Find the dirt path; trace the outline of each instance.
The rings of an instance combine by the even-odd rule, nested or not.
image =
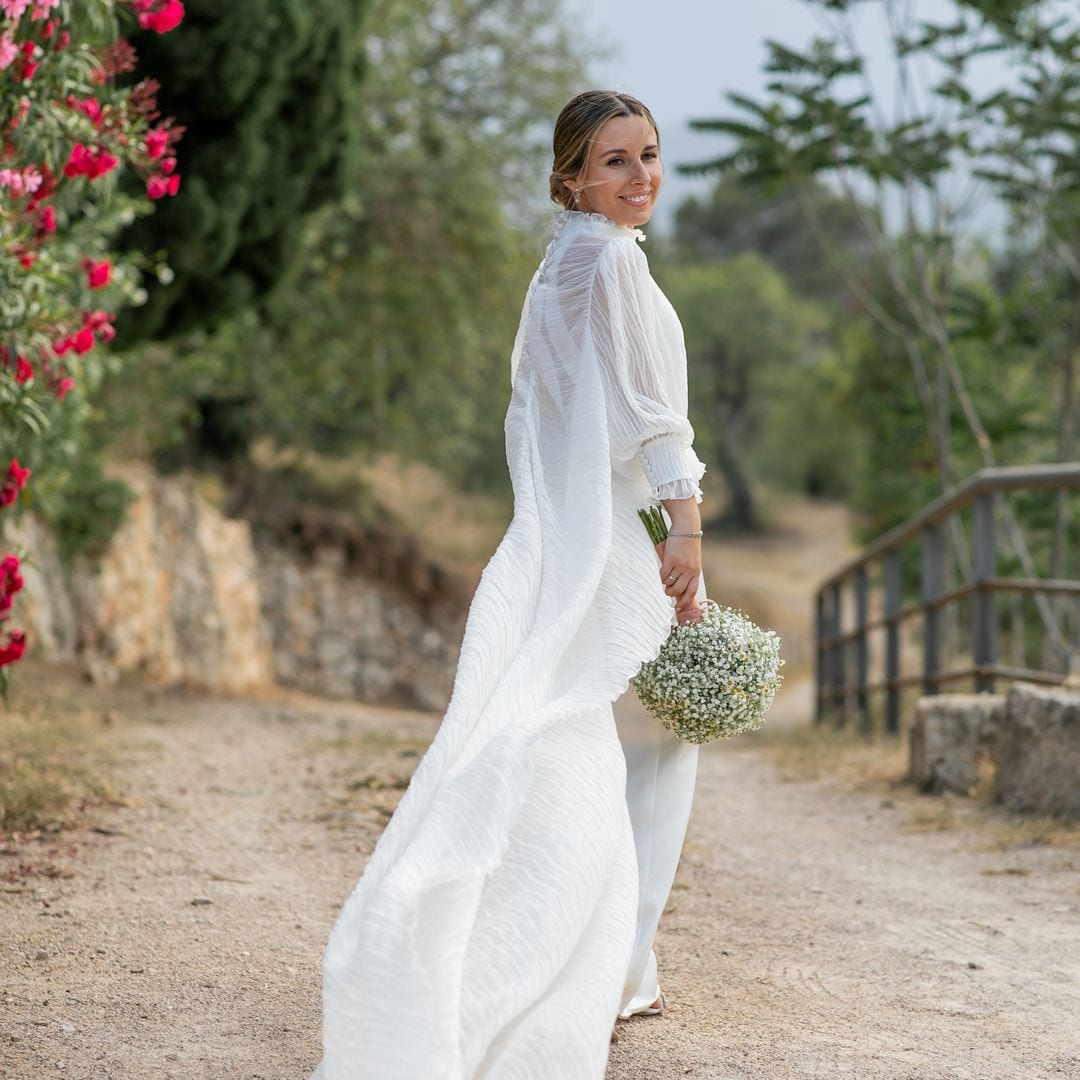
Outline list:
[[[133,805],[103,808],[78,832],[12,843],[0,857],[3,982],[0,1076],[25,1080],[58,1075],[89,1080],[303,1079],[318,1057],[320,953],[332,920],[434,727],[433,717],[281,696],[263,701],[222,701],[132,687],[92,692],[59,672],[48,673],[49,692],[100,717],[108,709],[115,761]],[[711,749],[703,757],[698,795],[684,861],[658,945],[670,1007],[666,1017],[620,1024],[608,1080],[739,1077],[986,1078],[1080,1077],[1080,844],[1075,835],[1052,844],[1010,846],[977,816],[943,832],[912,831],[911,822],[937,803],[898,787],[851,791],[838,782],[787,780],[766,747],[750,742]]]

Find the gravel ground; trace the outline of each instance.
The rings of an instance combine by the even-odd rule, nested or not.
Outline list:
[[[330,925],[434,727],[436,718],[278,694],[259,700],[222,700],[128,686],[104,691],[65,684],[59,673],[51,690],[109,717],[116,772],[128,804],[100,808],[75,832],[10,840],[0,856],[3,977],[0,1077],[189,1080],[305,1077],[319,1057],[319,960]],[[970,813],[947,830],[912,829],[931,800],[896,785],[853,790],[837,781],[790,780],[767,747],[750,739],[704,752],[690,837],[657,947],[669,1008],[664,1016],[618,1024],[607,1080],[851,1077],[867,1080],[1080,1078],[1080,842],[1075,831],[1050,843],[1009,844]]]

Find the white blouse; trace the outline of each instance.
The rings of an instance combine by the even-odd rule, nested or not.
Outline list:
[[[571,406],[584,380],[595,371],[603,387],[612,468],[633,479],[643,469],[655,500],[701,497],[699,481],[706,469],[692,450],[694,432],[687,418],[686,355],[682,327],[671,305],[649,273],[647,260],[638,243],[646,238],[640,230],[619,225],[599,214],[565,211],[557,215],[555,235],[529,288],[512,364],[515,394],[528,394],[536,382],[552,407],[561,410]]]

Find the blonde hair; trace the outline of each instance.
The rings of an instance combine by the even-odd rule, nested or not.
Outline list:
[[[579,94],[566,104],[556,120],[553,137],[553,165],[549,180],[549,192],[552,200],[566,209],[575,209],[575,202],[571,190],[567,188],[565,182],[579,176],[587,166],[590,149],[599,131],[608,120],[617,117],[639,116],[646,120],[656,132],[659,141],[659,133],[655,120],[647,107],[631,95],[610,91],[590,90]]]

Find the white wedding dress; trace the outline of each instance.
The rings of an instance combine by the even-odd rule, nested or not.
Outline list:
[[[638,232],[596,215],[565,212],[529,289],[512,358],[513,390],[506,420],[507,455],[515,496],[513,520],[482,576],[470,609],[448,713],[331,932],[323,963],[324,1057],[312,1080],[603,1080],[614,1016],[641,1010],[659,993],[651,942],[674,875],[693,790],[696,749],[672,739],[623,692],[643,661],[654,657],[671,626],[672,606],[659,581],[658,560],[636,511],[656,499],[697,496],[704,467],[694,455],[687,409],[685,354],[679,320],[649,274]]]

